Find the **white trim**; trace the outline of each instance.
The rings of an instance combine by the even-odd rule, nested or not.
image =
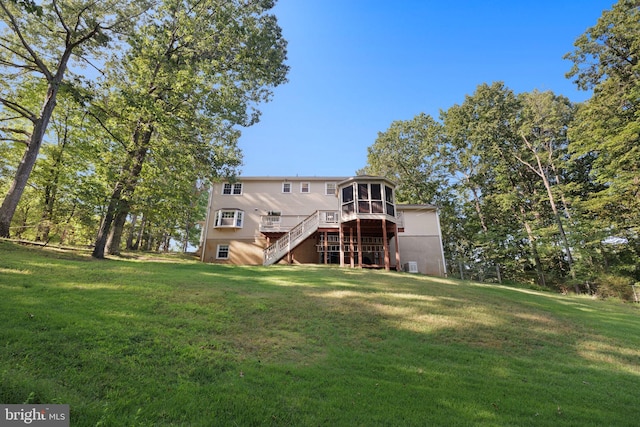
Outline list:
[[[285,194],[291,194],[292,192],[292,183],[290,182],[283,182],[282,185],[282,193]],[[288,185],[288,191],[285,191],[285,185]]]
[[[238,196],[243,194],[243,183],[241,182],[232,183],[226,182],[227,183],[222,183],[221,194],[221,195],[226,196]],[[230,191],[229,193],[225,193],[226,186],[230,186]],[[240,189],[240,193],[236,193],[236,188]]]
[[[337,182],[333,181],[329,182],[325,182],[325,195],[331,196],[335,196],[336,195],[337,187]],[[330,192],[328,186],[331,185],[333,186],[333,191]]]
[[[208,198],[207,211],[205,222],[205,226],[203,232],[204,236],[203,238],[202,247],[201,262],[205,262],[206,245],[209,229],[210,220],[212,208],[212,198],[214,191],[214,186],[210,184],[210,189]]]
[[[442,234],[440,225],[439,214],[438,210],[436,208],[435,214],[436,212],[436,222],[438,231],[438,235],[440,244],[440,248],[442,256],[443,277],[448,277],[444,252]]]
[[[311,187],[310,182],[306,181],[300,183],[300,193],[303,194],[307,194],[311,193]],[[307,191],[303,191],[303,188],[306,184]]]
[[[230,244],[218,244],[216,248],[216,259],[225,260],[229,259],[230,257]],[[226,247],[226,251],[227,255],[226,257],[221,257],[220,255],[220,251],[221,247]]]
[[[219,209],[215,211],[214,224],[213,228],[243,228],[244,222],[244,211],[240,209]],[[228,220],[226,222],[231,222],[226,225],[224,220]],[[233,214],[233,216],[227,215],[225,218],[225,214]]]

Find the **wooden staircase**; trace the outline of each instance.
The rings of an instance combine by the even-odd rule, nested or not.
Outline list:
[[[284,256],[318,230],[320,223],[320,211],[316,211],[293,228],[264,250],[263,265],[268,266],[280,261]]]

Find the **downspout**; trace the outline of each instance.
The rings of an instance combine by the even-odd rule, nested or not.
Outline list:
[[[447,277],[447,271],[445,258],[444,253],[442,234],[441,229],[439,215],[439,211],[436,207],[435,213],[436,213],[437,226],[440,243],[440,246],[442,258],[442,265],[444,269],[444,277]]]
[[[201,262],[205,262],[205,257],[207,241],[207,235],[208,237],[210,219],[211,211],[211,204],[213,192],[213,183],[210,188],[208,199],[206,219],[205,222],[205,229],[203,233],[203,237],[201,258]]]

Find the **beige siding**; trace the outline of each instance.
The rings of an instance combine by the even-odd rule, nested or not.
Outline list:
[[[338,201],[335,195],[325,195],[325,182],[337,182],[337,179],[323,179],[314,181],[310,179],[288,180],[292,185],[292,194],[282,193],[283,180],[264,181],[256,180],[241,180],[243,187],[243,195],[222,195],[223,184],[219,183],[214,185],[213,192],[210,203],[211,216],[207,232],[207,239],[252,239],[260,236],[259,229],[260,217],[270,211],[279,211],[283,216],[294,215],[299,217],[300,221],[317,210],[337,210]],[[214,229],[214,213],[220,209],[238,209],[244,211],[244,223],[241,229]],[[310,193],[300,194],[300,182],[308,182],[310,186]]]
[[[416,262],[420,273],[439,276],[444,276],[446,272],[443,259],[438,215],[436,210],[432,208],[409,207],[404,209],[400,206],[397,208],[403,213],[404,219],[404,232],[399,233],[398,237],[399,243],[401,263],[403,268],[409,262]]]
[[[438,220],[436,212],[434,209],[425,210],[414,209],[410,210],[403,210],[404,216],[404,226],[406,235],[421,236],[428,236],[439,235]],[[400,206],[398,209],[401,210]]]
[[[403,269],[407,262],[416,262],[419,273],[431,275],[440,276],[445,275],[441,250],[440,239],[438,236],[405,236],[401,233],[399,236],[400,256]]]
[[[243,265],[258,265],[263,263],[263,251],[267,246],[267,239],[260,231],[260,217],[274,211],[282,213],[281,224],[292,227],[317,210],[339,211],[339,201],[335,194],[325,195],[325,183],[330,182],[336,184],[346,179],[341,177],[246,177],[238,180],[242,185],[242,195],[222,195],[224,186],[221,182],[213,186],[209,202],[209,214],[203,233],[203,239],[206,243],[200,252],[204,252],[203,261]],[[417,262],[419,272],[432,275],[444,275],[441,238],[437,212],[434,207],[426,205],[397,205],[397,212],[403,214],[404,231],[398,234],[401,269],[409,261]],[[315,245],[318,238],[314,235],[295,248],[292,252],[291,262],[296,264],[301,263],[317,263],[319,258]],[[215,228],[215,212],[221,209],[228,210],[239,210],[243,212],[243,223],[241,228]],[[216,259],[219,244],[229,245],[229,259]],[[395,266],[395,239],[391,238],[390,243],[391,264]],[[284,182],[290,183],[291,193],[282,192]],[[308,183],[309,193],[301,193],[301,183]],[[290,262],[286,256],[280,263]]]
[[[237,240],[215,239],[208,239],[206,242],[206,249],[204,262],[210,262],[243,265],[260,265],[263,261],[263,250],[265,242],[253,239]],[[229,259],[216,259],[218,246],[222,244],[229,245]]]

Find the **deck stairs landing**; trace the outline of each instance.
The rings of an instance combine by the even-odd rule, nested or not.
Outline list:
[[[264,250],[264,258],[263,265],[267,266],[275,263],[279,261],[292,250],[314,233],[320,227],[320,211],[316,211],[302,221]]]

